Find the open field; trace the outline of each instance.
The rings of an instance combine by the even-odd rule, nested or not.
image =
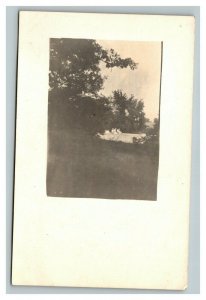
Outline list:
[[[48,158],[47,175],[47,196],[72,197],[99,198],[114,199],[128,199],[151,200],[156,200],[156,193],[158,166],[158,157],[151,149],[147,149],[138,145],[119,142],[100,140],[99,139],[88,135],[82,131],[69,131],[64,129],[62,130],[50,130],[48,133],[49,142],[48,149],[49,154]]]

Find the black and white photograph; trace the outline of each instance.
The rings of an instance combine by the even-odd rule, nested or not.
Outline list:
[[[47,159],[47,195],[53,197],[63,197],[86,198],[148,200],[157,200],[157,192],[159,153],[159,141],[161,90],[161,74],[163,51],[163,42],[149,41],[120,41],[85,39],[63,38],[50,38],[50,45],[48,101],[48,136]]]
[[[10,281],[13,286],[56,288],[63,291],[70,287],[129,290],[138,291],[180,291],[184,293],[190,285],[189,259],[191,194],[197,195],[191,189],[191,179],[193,127],[193,106],[195,19],[193,15],[168,15],[159,15],[131,13],[100,13],[57,11],[21,11],[19,15],[17,93],[14,182],[12,220],[12,267]],[[13,12],[7,22],[12,24]],[[12,49],[12,43],[7,49]]]

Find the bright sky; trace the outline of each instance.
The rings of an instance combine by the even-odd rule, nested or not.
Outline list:
[[[101,65],[103,74],[109,77],[104,84],[104,88],[101,92],[105,95],[111,95],[113,90],[120,89],[129,95],[133,94],[137,99],[143,99],[145,106],[144,110],[147,118],[148,118],[152,121],[156,117],[158,117],[159,109],[160,76],[161,70],[161,42],[145,42],[111,41],[104,41],[96,40],[100,45],[107,49],[113,48],[122,58],[130,57],[138,64],[137,69],[133,70],[129,68],[125,69],[116,68],[111,69],[107,69],[103,64]]]

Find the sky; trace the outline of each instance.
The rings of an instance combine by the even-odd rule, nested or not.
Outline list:
[[[105,95],[111,95],[113,90],[120,89],[128,95],[133,94],[138,100],[143,99],[145,107],[144,110],[147,118],[149,118],[152,122],[154,118],[158,117],[159,111],[159,99],[160,85],[161,63],[161,42],[150,42],[116,41],[104,41],[96,40],[103,48],[109,49],[112,48],[123,58],[131,57],[138,64],[137,69],[131,70],[130,68],[122,69],[116,67],[112,69],[107,69],[103,63],[100,65],[103,75],[109,76],[108,77],[104,84],[104,89],[100,92]]]

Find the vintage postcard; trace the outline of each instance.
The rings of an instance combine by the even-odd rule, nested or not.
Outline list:
[[[99,287],[184,290],[187,286],[191,145],[194,33],[195,19],[190,16],[169,16],[36,12],[20,12],[19,23],[18,88],[17,99],[16,150],[12,275],[12,284],[20,285]]]

